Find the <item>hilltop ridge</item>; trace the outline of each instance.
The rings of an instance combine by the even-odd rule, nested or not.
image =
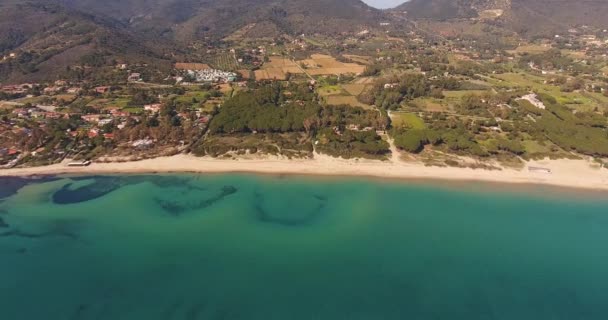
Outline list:
[[[397,7],[393,11],[404,12],[407,18],[418,20],[444,21],[468,19],[482,20],[503,28],[515,31],[524,36],[545,36],[561,32],[577,26],[588,25],[599,28],[608,28],[608,20],[604,18],[608,13],[608,0],[585,0],[579,1],[557,0],[412,0]]]

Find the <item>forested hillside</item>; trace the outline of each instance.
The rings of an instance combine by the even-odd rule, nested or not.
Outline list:
[[[68,66],[97,67],[123,61],[153,63],[159,66],[168,64],[163,51],[170,47],[162,44],[149,45],[147,38],[137,36],[125,30],[122,25],[113,20],[68,9],[56,4],[39,1],[1,1],[0,6],[0,54],[5,56],[15,52],[19,53],[16,58],[0,62],[0,79],[14,81],[43,80],[61,77]]]
[[[413,0],[407,2],[395,9],[396,12],[407,12],[407,17],[416,20],[423,20],[446,21],[464,19],[480,20],[489,24],[515,31],[524,36],[545,36],[566,31],[572,27],[587,25],[599,28],[608,28],[608,0],[585,0],[579,1],[557,0]]]

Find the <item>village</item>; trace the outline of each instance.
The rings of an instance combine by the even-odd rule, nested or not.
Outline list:
[[[382,23],[379,30],[363,28],[359,32],[332,38],[318,35],[283,36],[277,39],[242,42],[232,39],[239,46],[207,46],[204,59],[194,62],[177,62],[169,73],[156,74],[146,65],[120,62],[106,69],[118,79],[107,84],[94,79],[78,81],[62,79],[47,83],[8,84],[0,86],[0,165],[7,167],[55,163],[67,158],[102,159],[122,158],[137,159],[182,152],[197,143],[192,136],[202,139],[210,123],[226,101],[243,91],[252,90],[271,82],[290,83],[307,83],[324,105],[341,105],[368,110],[390,110],[390,122],[408,127],[428,127],[428,121],[436,114],[451,114],[462,120],[475,116],[461,112],[462,99],[470,94],[485,95],[497,90],[507,92],[521,91],[520,98],[532,93],[560,95],[561,102],[581,112],[603,112],[608,105],[606,92],[608,72],[608,34],[605,29],[592,33],[585,27],[571,30],[566,34],[530,42],[519,41],[510,49],[486,47],[439,30],[422,30],[398,33],[387,23]],[[392,92],[407,90],[409,84],[400,82],[403,74],[417,74],[432,84],[428,96],[394,98],[387,95]],[[503,117],[478,114],[481,119],[502,121]],[[17,52],[2,59],[15,59]],[[498,126],[487,126],[493,130],[502,131]],[[508,106],[508,100],[495,105]],[[164,128],[164,120],[171,125]]]

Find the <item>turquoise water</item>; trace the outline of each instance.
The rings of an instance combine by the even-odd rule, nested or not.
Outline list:
[[[416,184],[371,182],[360,179],[317,180],[310,178],[283,177],[175,175],[165,176],[92,177],[51,179],[30,183],[18,179],[0,181],[0,250],[0,319],[14,320],[47,319],[127,319],[131,320],[180,319],[501,319],[608,319],[608,201],[599,196],[584,198],[560,191],[530,187],[520,192],[485,186],[462,184],[449,187]]]

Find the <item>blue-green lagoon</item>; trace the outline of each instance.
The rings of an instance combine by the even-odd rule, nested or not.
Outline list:
[[[12,320],[67,319],[147,320],[278,319],[351,319],[536,319],[608,319],[608,200],[600,195],[582,197],[567,190],[542,189],[538,187],[498,187],[476,184],[444,186],[416,183],[371,181],[351,178],[319,179],[294,177],[235,175],[186,175],[136,176],[53,177],[37,180],[0,178],[0,319]]]

